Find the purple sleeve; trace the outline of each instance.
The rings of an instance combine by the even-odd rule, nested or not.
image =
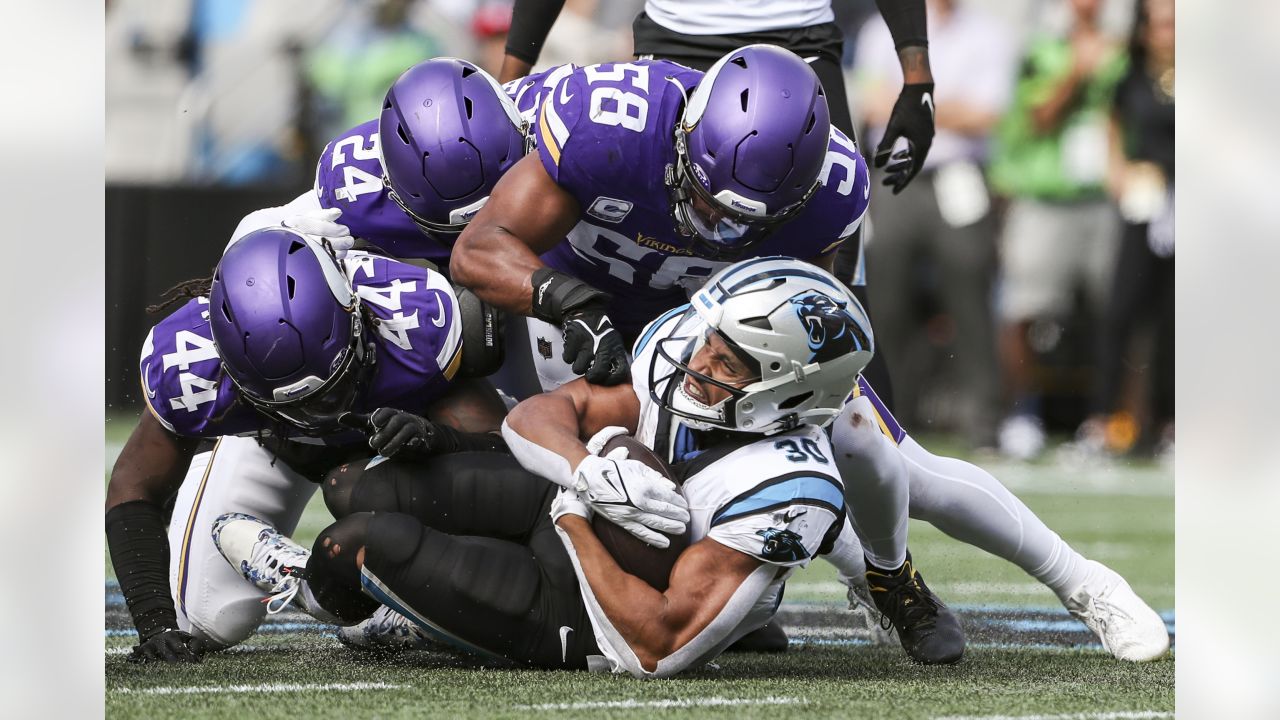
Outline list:
[[[586,208],[606,188],[633,187],[638,175],[644,177],[652,167],[657,174],[653,181],[660,183],[662,167],[671,144],[670,135],[683,96],[667,79],[679,66],[663,62],[638,61],[626,63],[607,63],[579,68],[561,80],[542,102],[537,118],[538,155],[549,175]]]
[[[456,373],[461,359],[462,336],[456,298],[447,280],[438,273],[390,259],[361,253],[348,256],[348,269],[353,285],[364,307],[376,320],[371,332],[375,333],[376,353],[375,375],[358,402],[365,411],[387,406],[419,411],[446,391]]]
[[[315,190],[323,208],[338,208],[343,211],[339,221],[350,229],[353,235],[377,246],[396,257],[428,259],[443,267],[448,264],[449,248],[424,235],[410,218],[390,197],[382,181],[383,173],[377,120],[370,120],[340,135],[326,146],[317,164]]]
[[[252,410],[237,403],[237,392],[231,381],[222,371],[208,321],[208,299],[199,298],[192,300],[152,328],[144,344],[140,360],[140,366],[143,394],[149,409],[166,428],[178,435],[190,437],[213,437],[255,430],[260,424]]]
[[[572,64],[564,64],[511,81],[503,85],[503,89],[515,104],[522,120],[526,123],[525,138],[530,152],[538,146],[537,131],[537,114],[543,100],[550,96],[559,82],[578,68]]]
[[[869,170],[855,143],[834,127],[828,152],[820,177],[821,185],[800,214],[767,239],[759,251],[759,255],[780,254],[805,259],[825,257],[834,252],[844,240],[853,235],[863,221],[869,202],[871,184]]]

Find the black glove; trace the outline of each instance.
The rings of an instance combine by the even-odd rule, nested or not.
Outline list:
[[[933,92],[934,83],[905,84],[891,113],[884,135],[876,149],[874,164],[876,168],[883,168],[891,160],[895,161],[885,169],[886,175],[883,184],[892,187],[895,195],[901,192],[922,168],[932,143],[935,132]],[[907,149],[890,154],[899,136],[907,139]]]
[[[615,386],[629,378],[629,359],[624,341],[602,309],[586,308],[569,314],[564,323],[564,350],[562,360],[572,364],[572,371],[576,374],[584,374],[589,383]]]
[[[394,457],[403,451],[402,457],[429,457],[437,451],[439,435],[434,424],[428,420],[412,413],[391,408],[383,407],[370,414],[346,413],[339,417],[340,423],[369,433],[368,443],[371,449],[384,457]]]
[[[410,412],[383,407],[370,414],[346,412],[338,418],[340,423],[364,431],[370,435],[368,445],[383,457],[397,457],[403,459],[423,459],[437,455],[471,451],[506,452],[506,446],[501,436],[493,433],[462,432],[443,424],[438,424]]]
[[[188,633],[177,629],[166,629],[149,637],[133,648],[127,660],[134,663],[140,663],[160,661],[167,662],[181,662],[200,663],[206,650],[206,645],[203,639],[194,637]]]
[[[559,325],[564,333],[563,362],[571,363],[574,374],[585,374],[587,381],[595,384],[616,385],[629,378],[629,359],[625,342],[606,315],[606,310],[611,301],[611,296],[563,273],[544,266],[533,273],[531,279],[533,288],[532,309],[534,317]]]

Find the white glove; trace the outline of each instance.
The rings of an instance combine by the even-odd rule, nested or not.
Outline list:
[[[593,510],[652,546],[663,548],[669,547],[669,539],[660,533],[682,534],[690,517],[685,499],[679,494],[670,480],[638,461],[627,459],[627,448],[617,448],[606,456],[587,456],[574,471],[574,488]]]
[[[295,215],[282,221],[283,226],[302,233],[321,243],[327,242],[334,252],[337,259],[342,259],[355,243],[349,228],[336,222],[343,211],[339,208],[329,208]]]
[[[608,426],[599,431],[588,440],[586,444],[587,451],[592,455],[599,455],[608,442],[619,435],[626,435],[630,433],[626,428],[619,426]]]
[[[589,521],[591,517],[591,508],[578,496],[577,491],[561,488],[558,492],[550,508],[550,514],[553,522],[565,515],[570,514],[577,515]]]

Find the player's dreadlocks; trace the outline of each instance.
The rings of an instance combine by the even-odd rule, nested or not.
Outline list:
[[[199,297],[206,297],[210,294],[213,278],[212,272],[208,277],[196,278],[182,281],[165,290],[161,295],[161,302],[147,306],[146,310],[148,314],[157,314],[180,302]]]

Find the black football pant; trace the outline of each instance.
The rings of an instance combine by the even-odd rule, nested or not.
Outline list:
[[[339,520],[318,535],[307,570],[308,580],[322,606],[350,622],[368,616],[378,606],[360,594],[360,589],[418,622],[433,637],[482,655],[497,656],[539,667],[585,669],[588,655],[599,654],[569,555],[557,535],[548,512],[557,487],[520,467],[512,456],[498,453],[458,453],[420,462],[383,461],[366,469],[367,460],[338,467],[324,481],[325,502]],[[356,569],[355,552],[365,547],[363,573]]]
[[[743,45],[766,43],[786,48],[803,58],[817,58],[810,64],[826,92],[832,125],[856,141],[857,137],[850,113],[841,62],[844,41],[842,31],[834,22],[805,27],[730,35],[687,35],[674,32],[656,23],[641,12],[633,23],[634,52],[637,57],[650,56],[674,61],[705,72],[723,55]],[[893,409],[893,393],[884,353],[879,347],[863,374],[889,409]],[[856,272],[863,232],[861,227],[837,251],[834,274],[848,285]],[[849,287],[864,308],[871,314],[865,287]]]

